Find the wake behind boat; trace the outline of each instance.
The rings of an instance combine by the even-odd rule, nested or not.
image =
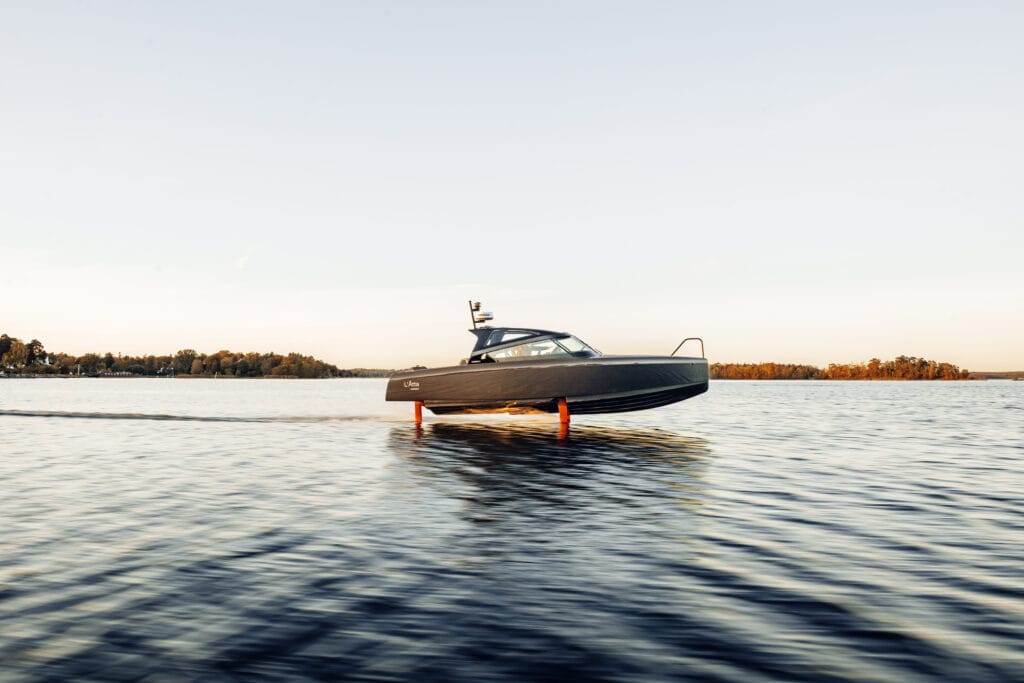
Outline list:
[[[468,359],[456,366],[414,370],[394,374],[387,384],[386,401],[414,401],[438,414],[498,412],[513,413],[561,413],[564,422],[570,413],[587,414],[635,411],[672,404],[705,392],[708,388],[708,364],[702,353],[701,358],[674,356],[684,343],[698,338],[685,339],[670,356],[604,355],[569,333],[529,328],[476,326],[492,319],[491,314],[481,312],[479,301],[470,305],[476,343]]]

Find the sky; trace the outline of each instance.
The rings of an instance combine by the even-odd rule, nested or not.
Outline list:
[[[606,353],[670,353],[682,337],[701,336],[713,362],[851,362],[913,354],[975,370],[1024,369],[1024,4],[1017,2],[515,2],[243,2],[5,2],[0,5],[0,331],[65,352],[172,353],[180,348],[303,352],[347,368],[453,364],[471,349],[467,299],[481,299],[495,323],[571,331]]]

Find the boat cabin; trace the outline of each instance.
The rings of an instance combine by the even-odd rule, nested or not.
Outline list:
[[[588,358],[601,356],[599,352],[569,333],[523,328],[483,327],[468,330],[478,338],[467,363],[509,362],[562,356]]]

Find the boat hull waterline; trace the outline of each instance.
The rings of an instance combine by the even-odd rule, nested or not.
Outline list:
[[[480,363],[402,372],[392,376],[387,384],[386,401],[418,401],[435,414],[481,413],[493,412],[516,413],[558,413],[558,402],[564,399],[572,414],[591,414],[635,411],[672,404],[706,392],[708,388],[708,364],[705,358],[650,356],[602,356],[597,358],[544,359],[499,363]]]

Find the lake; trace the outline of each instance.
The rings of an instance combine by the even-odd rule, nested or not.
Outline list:
[[[557,417],[431,417],[417,430],[410,405],[384,403],[384,380],[0,379],[0,680],[128,680],[747,681],[1024,681],[1024,382],[713,382],[707,395],[647,412],[575,418],[567,435],[559,435]]]

